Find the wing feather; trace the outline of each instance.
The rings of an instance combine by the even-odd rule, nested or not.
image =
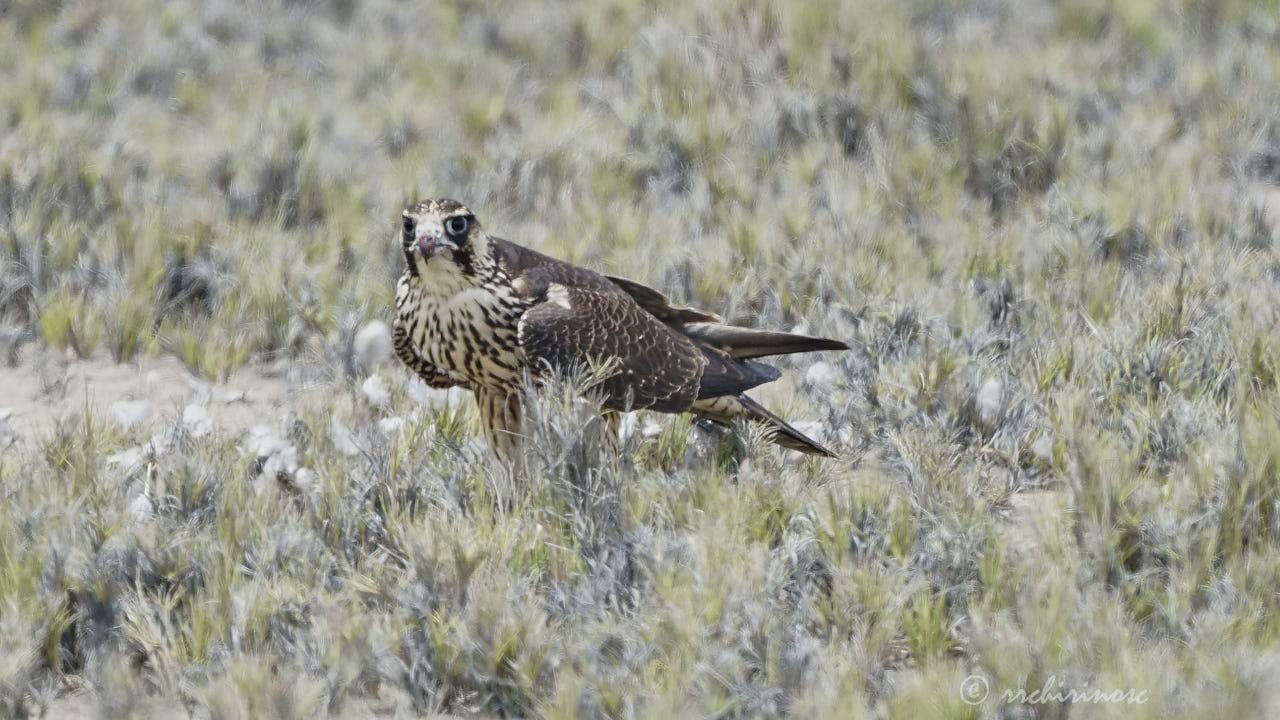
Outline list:
[[[722,319],[717,315],[688,306],[673,305],[665,295],[641,283],[614,276],[605,276],[608,280],[631,296],[640,306],[663,322],[671,325],[689,323],[718,323]]]
[[[551,283],[546,290],[545,300],[525,312],[519,323],[518,341],[532,365],[547,365],[556,371],[591,362],[614,362],[614,372],[596,387],[604,393],[606,407],[618,410],[646,408],[670,412],[686,411],[699,395],[699,384],[707,361],[702,352],[687,338],[677,333],[644,310],[628,294]]]

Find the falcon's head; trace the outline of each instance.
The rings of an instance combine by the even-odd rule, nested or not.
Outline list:
[[[473,276],[488,263],[488,239],[473,213],[463,203],[450,199],[433,199],[420,202],[406,208],[403,212],[402,246],[410,272],[416,275],[440,272]]]

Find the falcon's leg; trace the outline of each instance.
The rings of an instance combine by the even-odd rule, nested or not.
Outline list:
[[[393,334],[393,347],[398,358],[425,382],[430,387],[443,389],[463,384],[453,379],[445,372],[427,362],[418,352],[411,340],[408,332],[398,317],[394,323]]]
[[[521,437],[520,432],[521,416],[520,395],[516,392],[509,393],[488,388],[476,388],[475,394],[481,417],[482,428],[489,446],[501,462],[510,465],[514,464],[518,459]]]

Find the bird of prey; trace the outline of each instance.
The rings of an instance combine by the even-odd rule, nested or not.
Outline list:
[[[603,275],[487,234],[472,211],[453,199],[424,200],[403,210],[401,244],[407,266],[397,285],[393,343],[397,356],[432,388],[465,387],[475,393],[487,442],[499,459],[514,461],[519,444],[522,381],[579,366],[604,363],[608,375],[593,387],[603,395],[603,407],[616,419],[616,412],[643,409],[676,413],[687,412],[720,424],[730,424],[737,418],[765,423],[780,446],[816,455],[835,455],[744,394],[746,390],[779,377],[780,371],[754,358],[807,351],[849,349],[845,343],[828,339],[724,325],[715,314],[673,304],[659,292],[634,281]]]

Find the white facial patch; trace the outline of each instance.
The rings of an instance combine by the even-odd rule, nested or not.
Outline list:
[[[429,262],[431,258],[426,255],[418,245],[418,239],[424,235],[434,233],[437,238],[444,237],[441,225],[438,220],[426,218],[418,218],[414,229],[412,246],[413,251],[410,255],[420,274],[442,269],[440,266],[451,263]]]
[[[423,218],[418,221],[415,228],[415,239],[425,234],[432,232],[439,238],[444,238],[448,236],[445,233],[442,225],[437,219],[431,218]]]

